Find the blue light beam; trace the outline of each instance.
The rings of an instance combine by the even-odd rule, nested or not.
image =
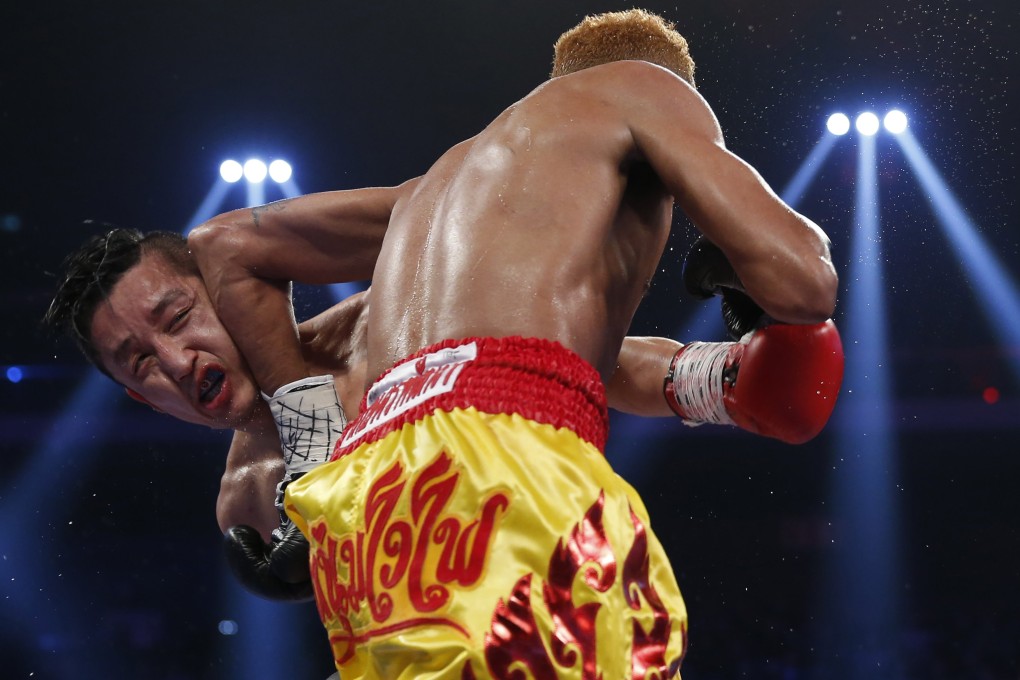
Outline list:
[[[293,178],[291,178],[279,184],[282,192],[286,198],[293,198],[302,195],[303,192]]]
[[[1020,293],[1015,282],[984,240],[964,211],[909,129],[895,137],[907,158],[931,205],[936,219],[954,247],[967,275],[967,280],[988,321],[1003,345],[1013,349],[1009,354],[1009,363],[1014,374],[1020,381]]]
[[[799,203],[811,182],[818,175],[822,162],[826,159],[839,138],[836,134],[824,133],[808,156],[798,169],[793,177],[780,194],[782,200],[793,208]]]
[[[66,494],[91,466],[111,424],[108,411],[120,398],[114,383],[97,371],[90,371],[89,377],[81,383],[59,415],[40,436],[41,441],[16,479],[4,489],[0,505],[0,514],[7,517],[23,517],[24,521],[11,522],[0,536],[0,556],[3,566],[0,588],[3,629],[24,638],[26,653],[35,653],[37,659],[51,656],[56,649],[81,642],[84,631],[93,630],[95,622],[82,619],[87,608],[83,606],[74,567],[58,559],[68,547],[57,544],[57,528],[75,520],[69,513]]]
[[[261,182],[256,183],[249,181],[247,183],[247,203],[246,207],[252,207],[262,205],[266,202],[265,183]]]
[[[855,218],[856,226],[846,293],[847,311],[843,331],[846,360],[843,391],[834,419],[839,432],[835,447],[836,457],[830,482],[834,532],[819,605],[821,662],[818,677],[853,680],[897,677],[894,669],[899,613],[897,585],[900,560],[897,552],[899,512],[894,499],[896,450],[891,419],[891,386],[879,218],[875,137],[861,136],[857,172]]]
[[[189,234],[191,230],[217,214],[220,207],[223,203],[229,190],[234,186],[222,179],[218,179],[209,190],[206,196],[188,221],[182,231],[185,236]]]

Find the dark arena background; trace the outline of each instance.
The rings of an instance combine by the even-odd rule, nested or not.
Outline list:
[[[807,445],[791,446],[729,429],[613,415],[609,456],[641,493],[678,574],[690,615],[690,644],[683,668],[684,680],[763,679],[1017,680],[1020,676],[1020,238],[1017,168],[1019,4],[1009,0],[705,1],[684,4],[650,1],[643,5],[673,21],[690,42],[700,91],[714,108],[731,149],[755,166],[778,193],[828,231],[842,286],[836,315],[848,357],[843,391],[827,429]],[[471,135],[547,77],[553,40],[587,14],[634,6],[609,2],[324,2],[58,2],[5,4],[0,13],[0,300],[0,425],[0,674],[5,678],[283,679],[324,680],[332,671],[329,649],[313,605],[281,605],[258,600],[236,586],[223,561],[214,505],[229,435],[170,420],[130,400],[71,347],[40,328],[63,257],[100,228],[85,221],[184,231],[217,212],[312,191],[394,184],[421,173],[448,146]],[[697,234],[679,213],[663,263],[631,333],[721,341],[718,304],[684,297],[679,262]],[[221,161],[288,160],[290,180],[229,184],[219,177]],[[350,289],[296,289],[298,317],[307,317]],[[852,129],[840,137],[825,129],[831,113],[848,115]],[[880,124],[892,109],[907,115],[907,128],[897,135]],[[864,111],[878,116],[873,136],[852,127]]]

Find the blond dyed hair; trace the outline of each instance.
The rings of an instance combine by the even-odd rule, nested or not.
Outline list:
[[[634,9],[588,16],[578,25],[562,34],[554,46],[554,57],[551,78],[557,77],[609,62],[625,60],[644,60],[668,69],[693,86],[695,65],[690,55],[687,40],[676,31],[674,24],[646,10]]]

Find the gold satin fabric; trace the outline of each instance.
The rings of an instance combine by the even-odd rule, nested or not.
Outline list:
[[[436,412],[316,468],[286,488],[285,509],[311,542],[310,562],[320,616],[327,630],[340,674],[343,679],[424,680],[508,677],[515,669],[536,680],[662,678],[677,670],[686,645],[686,610],[666,554],[651,531],[646,510],[634,489],[613,471],[599,450],[570,431],[507,414],[489,414],[461,408]]]

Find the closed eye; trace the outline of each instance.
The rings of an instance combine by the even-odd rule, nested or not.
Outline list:
[[[141,370],[145,361],[153,355],[145,353],[147,354],[140,354],[136,356],[132,364],[132,370],[133,374],[137,377]]]
[[[192,308],[188,307],[181,310],[172,318],[170,323],[167,330],[173,330],[187,317]]]

